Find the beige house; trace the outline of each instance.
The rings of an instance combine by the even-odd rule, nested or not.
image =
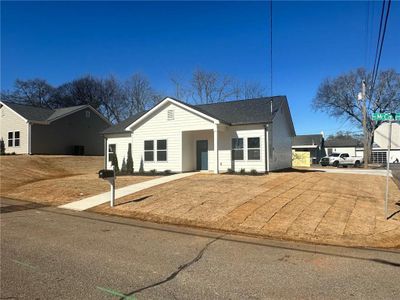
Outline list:
[[[100,133],[110,125],[109,121],[93,108],[89,105],[85,105],[56,109],[48,109],[2,101],[0,104],[0,138],[4,139],[6,153],[27,154],[68,154],[103,155],[104,151],[103,139]]]
[[[123,160],[127,160],[128,149],[131,148],[135,171],[139,170],[141,165],[145,171],[153,170],[162,171],[183,172],[197,170],[206,170],[218,173],[230,170],[240,171],[240,170],[264,172],[291,167],[291,142],[295,133],[287,100],[284,96],[253,99],[201,105],[190,105],[169,97],[166,98],[147,112],[140,113],[104,131],[105,142],[107,146],[107,153],[105,161],[106,167],[111,168],[111,155],[116,154],[120,169]]]

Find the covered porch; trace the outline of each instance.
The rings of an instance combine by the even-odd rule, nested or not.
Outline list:
[[[219,159],[221,133],[215,125],[216,129],[182,131],[182,172],[195,171],[207,171],[216,173],[219,173]]]

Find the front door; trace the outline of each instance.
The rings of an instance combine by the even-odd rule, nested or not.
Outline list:
[[[196,148],[197,166],[197,170],[208,170],[208,141],[206,140],[200,140],[196,141]]]

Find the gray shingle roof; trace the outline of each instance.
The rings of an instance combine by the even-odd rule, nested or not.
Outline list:
[[[306,145],[304,146],[311,145],[321,145],[323,138],[322,134],[313,134],[311,135],[298,135],[294,137],[293,136],[292,145],[295,146],[301,146]]]
[[[284,101],[287,101],[285,96],[277,96],[273,97],[268,97],[230,101],[210,104],[194,105],[188,104],[169,97],[174,100],[182,103],[194,109],[218,120],[229,125],[235,125],[256,124],[273,122],[272,120],[277,111]],[[102,132],[106,134],[115,133],[120,133],[125,132],[125,128],[147,112],[141,112],[107,129]],[[272,114],[271,111],[271,100],[272,102]]]
[[[350,136],[341,136],[339,137],[335,137],[326,139],[325,143],[325,147],[363,147],[363,143],[359,140]]]
[[[10,102],[2,101],[4,104],[26,119],[30,122],[50,122],[74,111],[80,110],[84,107],[88,107],[88,105],[83,105],[64,108],[54,109],[48,109]]]
[[[126,132],[125,129],[127,127],[138,119],[148,111],[143,111],[132,116],[119,123],[108,128],[101,133],[106,134],[121,133]]]

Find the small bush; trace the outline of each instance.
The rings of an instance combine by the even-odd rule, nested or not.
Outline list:
[[[232,168],[228,168],[227,171],[228,174],[234,174],[235,172]]]
[[[250,175],[255,176],[259,175],[258,174],[257,170],[253,169],[250,171]]]
[[[149,174],[150,172],[150,175],[156,175],[157,174],[157,170],[155,169],[151,169],[153,170],[150,170]]]
[[[243,167],[240,171],[240,172],[241,175],[245,175],[246,173],[245,169]]]
[[[162,173],[165,175],[171,175],[172,174],[171,170],[166,170]]]

